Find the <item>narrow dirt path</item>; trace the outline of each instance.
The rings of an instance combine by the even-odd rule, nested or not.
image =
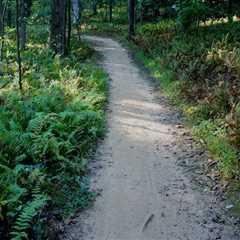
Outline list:
[[[179,160],[177,137],[183,130],[178,126],[179,122],[177,114],[170,110],[162,98],[160,102],[155,97],[154,88],[138,67],[133,62],[127,51],[117,42],[107,38],[93,37],[85,37],[104,58],[101,64],[108,73],[111,79],[110,86],[110,99],[108,117],[108,134],[98,150],[93,164],[93,188],[102,190],[93,207],[83,213],[66,227],[66,238],[76,240],[200,240],[225,239],[223,240],[239,239],[225,220],[221,221],[222,215],[216,215],[213,209],[214,197],[208,193],[193,189],[193,184],[183,171],[183,167],[176,164]],[[183,160],[186,156],[189,161],[196,159],[190,155],[181,155]],[[193,148],[191,143],[181,151],[186,152],[188,148]]]

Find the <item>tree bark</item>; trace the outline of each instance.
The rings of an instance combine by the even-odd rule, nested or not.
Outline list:
[[[135,0],[128,0],[128,10],[129,26],[129,39],[131,39],[135,34]]]
[[[51,49],[53,49],[55,53],[60,55],[62,56],[66,54],[66,13],[67,1],[65,0],[52,0],[51,18],[50,37],[50,45]]]

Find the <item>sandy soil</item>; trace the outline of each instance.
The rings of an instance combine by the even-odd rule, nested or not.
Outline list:
[[[105,139],[97,151],[96,158],[92,163],[92,187],[102,193],[96,200],[94,206],[82,213],[67,226],[64,239],[82,240],[206,240],[221,239],[225,240],[240,239],[228,221],[228,217],[224,216],[221,211],[216,208],[216,198],[212,193],[203,187],[198,187],[187,174],[199,164],[200,159],[204,157],[204,153],[195,147],[191,137],[181,125],[178,114],[168,107],[163,97],[158,93],[158,98],[151,82],[133,61],[126,50],[119,43],[108,38],[92,37],[85,37],[103,57],[101,64],[108,73],[110,78],[110,96],[108,114],[108,132]],[[183,165],[190,165],[189,172]],[[183,143],[178,141],[181,137],[185,139]]]

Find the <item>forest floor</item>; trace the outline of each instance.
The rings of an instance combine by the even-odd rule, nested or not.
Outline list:
[[[111,38],[92,37],[85,37],[103,57],[101,64],[110,76],[110,92],[108,110],[108,131],[104,140],[100,145],[95,158],[91,163],[92,185],[93,190],[100,193],[94,205],[66,224],[62,239],[83,240],[185,240],[212,240],[219,239],[228,240],[239,239],[240,234],[235,227],[238,223],[236,219],[230,217],[226,212],[230,206],[225,201],[221,201],[215,191],[208,190],[214,184],[206,177],[203,165],[208,161],[208,156],[194,140],[188,130],[184,128],[179,113],[170,107],[165,99],[149,78],[147,73],[135,64],[128,51],[117,42],[110,39]]]

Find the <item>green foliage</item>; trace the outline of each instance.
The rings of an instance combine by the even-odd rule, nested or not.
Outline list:
[[[31,226],[33,219],[45,205],[47,201],[47,196],[40,194],[36,195],[34,195],[34,197],[32,201],[26,204],[23,208],[21,212],[17,218],[15,224],[11,233],[12,237],[11,240],[20,240],[28,238],[28,234],[27,231]]]
[[[209,11],[206,5],[203,1],[199,0],[184,0],[186,1],[181,1],[181,2],[178,7],[178,13],[177,22],[183,30],[188,29],[189,29],[192,27],[194,27],[195,28],[199,26],[201,20],[206,20],[206,13]]]
[[[107,88],[107,78],[105,73],[87,60],[93,55],[93,50],[73,37],[72,52],[68,58],[53,57],[53,53],[48,48],[47,44],[48,30],[46,25],[29,25],[29,39],[26,51],[22,52],[23,64],[24,91],[20,93],[16,84],[17,79],[14,50],[14,39],[9,29],[9,39],[6,43],[6,47],[9,61],[6,70],[6,79],[10,83],[0,90],[0,212],[0,235],[5,239],[24,239],[37,236],[41,239],[45,238],[43,224],[47,223],[41,219],[43,211],[50,211],[59,218],[67,216],[77,209],[86,207],[96,197],[89,189],[89,182],[86,176],[88,159],[96,144],[98,138],[103,136],[105,129],[105,118],[103,110],[106,102]],[[39,17],[39,23],[45,22]]]
[[[166,49],[167,49],[169,41],[170,41],[176,29],[176,25],[174,21],[172,20],[167,20],[163,21],[158,22],[160,23],[153,24],[147,23],[149,24],[144,24],[138,27],[136,36],[135,37],[135,42],[143,48],[144,52],[149,54],[151,51],[153,55],[152,49],[153,50],[157,52],[163,50],[162,45],[164,45]],[[154,46],[157,48],[152,48],[152,46]]]
[[[140,13],[140,17],[142,21],[145,20],[150,20],[154,19],[156,20],[159,15],[159,10],[161,3],[161,1],[157,0],[138,0],[137,3],[137,5],[139,9]]]
[[[219,162],[220,166],[223,171],[224,177],[230,178],[234,176],[239,174],[239,172],[237,160],[237,153],[236,149],[232,146],[230,144],[227,138],[226,131],[227,130],[218,126],[214,123],[206,120],[207,121],[202,121],[198,126],[194,128],[194,133],[199,137],[204,140],[209,150],[215,159],[217,159],[221,161]]]
[[[124,7],[120,7],[116,8],[116,6],[113,10],[113,18],[114,20],[111,24],[106,16],[108,15],[106,14],[106,9],[102,8],[101,7],[98,11],[98,15],[92,17],[92,13],[86,10],[83,19],[84,22],[86,22],[83,26],[83,30],[86,34],[87,33],[102,35],[117,36],[120,32],[124,35],[123,36],[127,35],[127,29],[128,29],[127,25],[128,19],[127,13],[127,9],[124,5]]]
[[[237,39],[239,39],[239,22],[229,24],[219,22],[209,26],[205,25],[200,25],[197,34],[182,33],[174,30],[174,21],[167,20],[160,23],[160,29],[158,24],[146,24],[139,27],[135,39],[135,43],[143,50],[144,54],[141,54],[141,58],[154,76],[159,79],[161,87],[174,104],[178,105],[191,124],[195,126],[195,132],[197,136],[203,139],[213,156],[219,160],[219,168],[224,177],[234,177],[239,175],[239,167],[237,163],[238,155],[240,120],[239,113],[239,78],[240,74],[239,57],[239,50],[240,46]]]

